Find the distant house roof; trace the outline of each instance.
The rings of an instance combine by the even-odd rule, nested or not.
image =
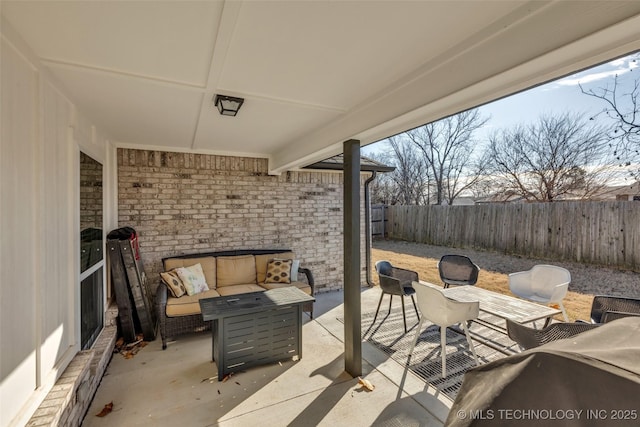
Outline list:
[[[593,197],[593,199],[604,200],[611,200],[640,195],[640,182],[634,182],[634,183],[616,186],[606,187],[601,190],[598,194]]]
[[[505,203],[523,203],[527,201],[520,195],[510,192],[501,192],[499,193],[494,193],[490,195],[483,197],[475,199],[475,203],[478,204]]]
[[[640,182],[634,182],[633,184],[619,185],[612,187],[608,187],[603,189],[601,193],[601,198],[609,198],[614,199],[619,196],[629,196],[636,195],[640,194]]]
[[[307,166],[303,169],[339,170],[344,170],[344,158],[343,153],[335,156]],[[361,171],[390,172],[394,171],[396,167],[385,165],[381,163],[363,156],[360,157],[360,167]]]

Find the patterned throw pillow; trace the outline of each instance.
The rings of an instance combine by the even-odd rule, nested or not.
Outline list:
[[[169,271],[160,273],[162,280],[167,284],[168,288],[171,293],[173,297],[179,298],[187,292],[180,278],[177,274],[176,269]]]
[[[202,268],[201,264],[199,263],[189,267],[181,267],[176,269],[178,275],[185,287],[187,295],[192,296],[209,290]]]
[[[298,272],[300,265],[300,260],[296,259],[293,259],[291,268],[290,273],[290,282],[297,282],[298,280]],[[288,261],[288,259],[278,258],[274,258],[270,260],[273,261],[279,260],[283,261]]]
[[[265,283],[291,283],[291,268],[294,261],[290,259],[286,260],[275,259],[268,262],[267,267]]]

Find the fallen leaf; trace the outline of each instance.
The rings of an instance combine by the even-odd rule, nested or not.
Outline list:
[[[109,414],[113,409],[113,402],[109,402],[111,403],[106,404],[102,410],[97,414],[95,415],[98,417],[103,417]]]
[[[375,388],[375,386],[369,381],[365,379],[363,379],[359,377],[358,380],[358,382],[361,386],[370,391],[373,391]]]
[[[137,339],[136,341],[129,343],[126,346],[127,349],[130,349],[137,346],[142,342],[143,342],[142,339]]]

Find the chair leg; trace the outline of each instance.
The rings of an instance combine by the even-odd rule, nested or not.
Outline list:
[[[473,344],[471,340],[469,331],[467,325],[463,322],[462,324],[467,341],[470,349],[472,353],[477,366],[479,366],[479,361],[474,348]]]
[[[393,294],[389,294],[390,296],[390,300],[389,304],[388,315],[389,315],[391,311],[392,303]]]
[[[564,319],[565,322],[569,322],[569,320],[566,311],[562,302],[561,300],[559,303],[559,305],[563,315]]]
[[[448,328],[441,326],[441,349],[442,371],[442,378],[446,378],[446,329]]]
[[[407,333],[407,329],[406,316],[404,302],[404,296],[401,296],[401,302],[403,318],[404,325],[404,329],[405,333]]]
[[[371,325],[373,325],[374,324],[378,314],[384,294],[384,293],[385,292],[381,293],[381,294],[374,318]]]
[[[418,339],[420,335],[422,326],[424,321],[424,318],[420,318],[419,321],[418,325],[414,338],[413,343],[409,352],[408,358],[407,361],[407,365],[409,364],[411,357],[416,345]]]
[[[411,299],[416,313],[417,318],[420,318],[420,315],[418,311],[414,297],[414,295],[411,295]]]

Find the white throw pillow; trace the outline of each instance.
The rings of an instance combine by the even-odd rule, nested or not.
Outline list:
[[[294,282],[298,281],[298,271],[300,264],[300,260],[296,260],[294,259],[292,264],[290,276],[292,282]]]
[[[209,290],[209,288],[204,275],[201,264],[199,263],[189,267],[181,267],[176,269],[176,272],[180,278],[185,288],[187,295],[192,296]]]

